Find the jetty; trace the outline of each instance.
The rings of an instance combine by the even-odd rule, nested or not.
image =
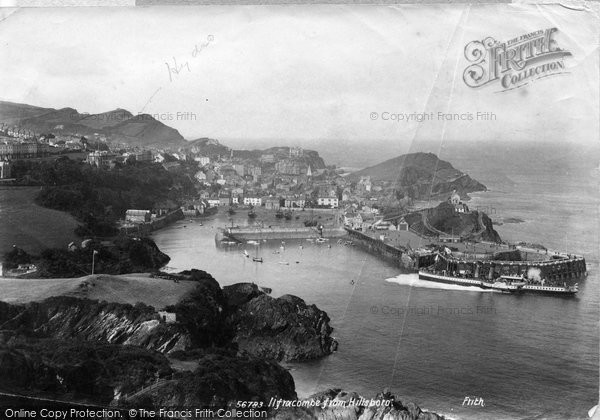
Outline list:
[[[346,229],[335,227],[324,227],[322,231],[315,227],[285,227],[275,226],[273,227],[239,227],[223,228],[217,233],[216,238],[218,240],[226,239],[236,242],[244,242],[250,240],[271,240],[294,239],[306,239],[322,237],[329,238],[334,238],[341,237],[346,235]]]
[[[393,245],[384,241],[375,238],[360,231],[352,229],[346,227],[345,230],[355,244],[369,251],[370,252],[394,262],[399,266],[407,269],[416,270],[421,267],[426,267],[433,263],[436,254],[424,249],[418,250],[413,250],[400,245]]]

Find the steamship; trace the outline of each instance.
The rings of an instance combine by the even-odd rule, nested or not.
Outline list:
[[[531,283],[523,277],[513,276],[500,276],[494,281],[489,281],[453,275],[449,275],[444,272],[436,272],[424,269],[419,269],[419,279],[430,281],[494,290],[505,293],[517,294],[524,293],[532,293],[552,295],[574,296],[578,291],[578,284],[560,286]]]
[[[549,283],[539,275],[540,269],[534,268],[526,273],[520,266],[528,267],[524,261],[463,261],[453,258],[447,249],[446,255],[438,252],[435,258],[435,264],[418,270],[419,279],[429,281],[465,286],[513,294],[533,293],[550,295],[573,296],[578,292],[578,283],[569,284],[565,281],[562,286],[556,284],[562,279],[573,278],[575,274],[585,274],[583,273],[573,273],[559,277],[555,275]],[[585,266],[585,262],[582,257],[580,260],[546,261],[537,263],[554,267],[564,262],[575,264],[580,268]],[[537,275],[530,275],[532,270],[537,270]],[[482,273],[484,264],[487,268],[487,272]],[[521,274],[514,274],[515,271]]]

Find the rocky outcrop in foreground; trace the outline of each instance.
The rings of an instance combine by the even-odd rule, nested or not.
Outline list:
[[[154,381],[157,376],[166,376],[172,373],[168,360],[160,353],[150,351],[134,346],[92,343],[72,340],[37,339],[30,337],[19,337],[0,333],[0,389],[14,393],[37,394],[57,396],[62,395],[77,399],[85,399],[106,404],[110,402],[117,392],[131,392]]]
[[[113,395],[130,393],[154,380],[159,369],[164,375],[165,353],[198,363],[194,372],[180,373],[171,377],[156,393],[142,394],[143,399],[121,401],[128,404],[133,401],[145,406],[193,406],[226,407],[240,400],[266,401],[272,398],[296,399],[294,381],[289,372],[276,363],[280,360],[309,360],[329,354],[335,347],[326,313],[296,297],[290,296],[274,299],[266,294],[270,291],[248,283],[230,286],[223,290],[209,274],[197,269],[181,273],[182,279],[196,282],[198,286],[177,304],[165,309],[176,314],[176,322],[166,323],[154,308],[140,303],[133,305],[62,296],[22,305],[0,303],[0,388],[7,387],[17,390],[50,391],[60,396],[74,390],[97,401],[110,401]],[[129,374],[127,369],[136,369],[135,363],[129,364],[119,379],[111,380],[105,376],[109,370],[99,365],[102,359],[101,352],[117,352],[121,349],[132,349],[139,358],[150,358],[144,375]],[[75,345],[66,348],[67,343],[86,343],[83,347]],[[62,348],[65,356],[61,356],[53,348]],[[135,382],[128,381],[128,376],[136,377]],[[131,351],[122,357],[130,358]],[[65,343],[58,347],[51,343]]]
[[[330,354],[337,349],[337,342],[331,337],[332,329],[329,323],[330,319],[326,313],[320,310],[314,305],[308,305],[300,298],[290,295],[285,295],[278,298],[274,298],[268,295],[254,284],[246,283],[240,283],[235,285],[224,287],[224,292],[229,304],[229,315],[227,320],[233,329],[233,342],[237,344],[240,351],[245,351],[257,357],[273,359],[280,361],[298,361],[314,359]]]
[[[423,410],[415,404],[411,402],[403,404],[397,396],[385,391],[374,398],[364,398],[358,394],[346,392],[339,389],[330,389],[314,395],[304,401],[319,402],[316,406],[310,407],[280,408],[271,411],[269,417],[276,420],[286,420],[290,419],[307,420],[317,419],[322,420],[445,420],[445,417]]]
[[[16,305],[0,302],[0,330],[23,331],[45,338],[72,339],[103,343],[133,345],[163,353],[212,347],[231,348],[255,357],[283,361],[298,361],[315,359],[329,354],[337,348],[337,343],[331,336],[332,329],[329,324],[329,316],[314,305],[308,305],[300,298],[288,295],[277,298],[270,297],[267,290],[250,283],[241,283],[221,289],[218,283],[208,274],[198,269],[183,274],[187,278],[197,282],[197,287],[176,304],[165,309],[176,314],[176,323],[164,323],[154,308],[140,303],[135,305],[102,302],[72,297],[53,297],[40,302],[32,302],[25,305]]]
[[[361,401],[359,394],[342,392],[338,389],[322,392],[310,398],[320,404],[304,407],[290,407],[290,402],[297,402],[293,377],[277,361],[297,361],[313,359],[329,354],[337,347],[326,313],[294,296],[270,297],[267,290],[250,283],[242,283],[222,288],[208,273],[198,270],[180,273],[183,279],[195,281],[198,287],[169,309],[176,314],[177,322],[169,324],[161,320],[155,309],[143,304],[132,305],[102,302],[71,297],[55,297],[25,305],[16,305],[0,302],[0,387],[16,393],[50,395],[67,400],[83,400],[128,408],[194,407],[215,409],[236,407],[239,401],[253,401],[273,419],[369,420],[438,420],[442,418],[410,403],[404,404],[395,396],[385,392],[374,398],[379,404],[348,404],[349,400]],[[196,363],[193,371],[173,372],[164,354],[169,353],[172,358]],[[334,407],[325,401],[337,401]]]
[[[189,347],[189,334],[177,325],[170,325],[160,322],[158,314],[153,308],[142,304],[135,305],[119,304],[69,297],[53,297],[40,302],[32,302],[26,305],[11,305],[0,301],[0,330],[19,331],[45,338],[62,339],[75,339],[92,342],[128,345],[133,345],[152,350],[163,352]]]
[[[194,355],[199,366],[192,372],[183,372],[175,375],[173,379],[161,387],[153,391],[125,402],[125,406],[178,407],[196,407],[217,409],[235,406],[238,401],[259,401],[268,402],[271,398],[291,400],[296,399],[295,385],[291,374],[275,362],[270,360],[264,360],[247,354],[239,355],[234,351],[223,349],[209,349]]]

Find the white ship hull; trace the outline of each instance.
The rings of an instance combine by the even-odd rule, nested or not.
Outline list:
[[[489,289],[507,293],[511,293],[515,294],[524,293],[549,294],[554,295],[573,296],[578,290],[577,286],[566,286],[568,287],[533,285],[529,284],[521,285],[516,285],[498,281],[493,283],[476,279],[456,277],[452,276],[431,273],[423,270],[419,270],[419,279],[424,280],[457,285],[476,287],[483,289]]]

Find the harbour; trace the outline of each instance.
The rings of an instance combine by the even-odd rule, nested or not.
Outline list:
[[[439,238],[426,238],[431,242],[428,246],[416,249],[386,242],[388,232],[382,231],[361,232],[352,228],[325,227],[321,225],[316,227],[293,227],[271,226],[267,228],[250,226],[242,227],[220,228],[215,236],[216,245],[230,245],[257,244],[256,241],[279,240],[299,239],[326,240],[347,237],[350,241],[339,240],[338,243],[348,242],[391,262],[405,270],[418,271],[420,279],[437,282],[472,286],[510,293],[536,293],[550,295],[572,296],[578,292],[578,283],[573,282],[587,275],[585,258],[581,256],[543,249],[511,244],[489,244],[495,246],[495,252],[480,254],[474,251],[476,247],[486,244],[470,243],[472,252],[453,252],[442,243]],[[262,257],[253,257],[254,262],[263,262]],[[435,267],[436,263],[443,259],[443,264]],[[446,252],[439,252],[440,248]]]
[[[327,311],[331,318],[334,334],[340,343],[338,351],[325,360],[303,364],[289,364],[301,397],[330,386],[338,386],[364,393],[385,386],[404,390],[401,394],[427,408],[438,407],[438,412],[460,419],[499,419],[520,418],[533,413],[547,419],[583,418],[575,414],[594,405],[598,390],[592,386],[597,374],[597,327],[598,307],[595,297],[597,289],[597,233],[585,223],[596,211],[595,202],[578,200],[593,184],[593,179],[563,188],[564,178],[554,175],[528,189],[522,185],[507,192],[490,192],[478,195],[474,200],[478,205],[493,205],[503,214],[523,218],[527,223],[502,225],[497,228],[504,239],[512,243],[543,243],[552,255],[558,249],[584,257],[588,276],[579,281],[579,290],[574,298],[562,299],[536,295],[505,294],[479,288],[420,280],[416,271],[399,266],[394,256],[384,258],[368,249],[369,242],[378,247],[384,243],[374,237],[361,244],[358,233],[347,238],[357,246],[346,246],[330,240],[331,248],[301,239],[287,239],[283,253],[279,239],[260,241],[258,245],[216,247],[214,238],[218,229],[231,224],[228,215],[220,214],[200,224],[183,221],[152,234],[154,240],[172,259],[168,266],[174,271],[201,265],[224,285],[248,280],[272,289],[272,296],[295,294]],[[484,243],[473,251],[471,246],[466,253],[478,259],[511,249]],[[463,391],[486,399],[486,414],[460,405],[464,398]],[[401,241],[386,242],[400,249],[409,242],[415,249],[430,243],[402,231]],[[521,269],[546,255],[546,251],[519,244],[528,261],[521,261]],[[554,211],[546,218],[535,217],[549,205],[543,198],[551,189],[556,194]],[[242,256],[244,248],[253,256],[257,247],[266,262],[257,265]],[[581,223],[559,224],[560,219],[581,211]],[[245,214],[233,215],[234,225],[252,226]],[[549,336],[554,344],[551,348],[542,346]],[[527,389],[528,399],[522,400],[522,389]],[[553,375],[558,375],[565,381],[557,384]],[[290,261],[289,265],[277,264],[282,260]],[[372,343],[377,343],[377,352],[372,351]],[[570,239],[565,247],[565,231]],[[562,395],[560,403],[552,395]],[[471,385],[465,389],[463,385],[467,380]]]

